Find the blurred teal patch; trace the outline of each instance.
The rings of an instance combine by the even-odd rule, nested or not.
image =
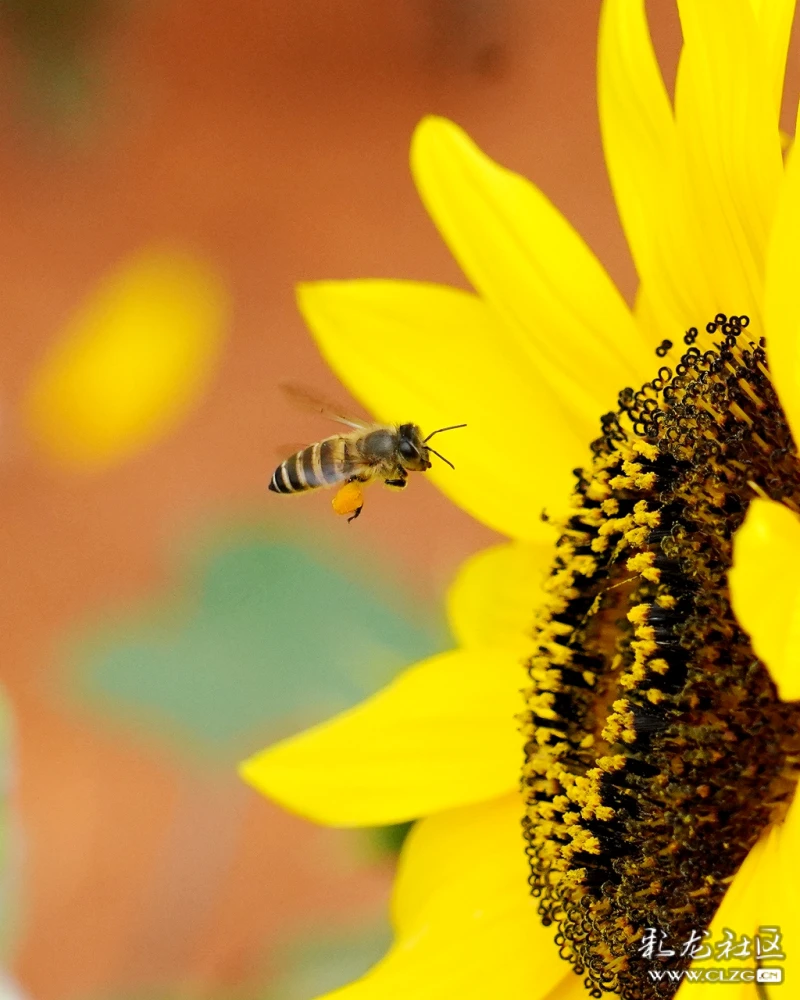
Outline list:
[[[274,984],[266,990],[265,1000],[310,1000],[353,982],[365,973],[385,955],[391,943],[391,932],[387,922],[380,922],[377,926],[337,933],[319,933],[314,937],[296,941],[282,951],[280,964],[283,968]]]
[[[115,7],[123,7],[115,0],[5,0],[0,6],[0,21],[22,59],[12,63],[21,75],[22,93],[26,112],[35,121],[48,124],[61,133],[77,137],[88,124],[85,120],[99,74],[94,51],[98,30],[105,26]]]
[[[367,842],[367,848],[366,853],[372,853],[376,859],[398,856],[413,826],[413,821],[407,822],[385,826],[363,828],[361,832]]]
[[[191,741],[199,748],[232,760],[265,743],[348,707],[382,686],[404,666],[449,646],[443,626],[382,578],[340,553],[315,553],[293,541],[244,532],[205,548],[185,574],[185,586],[128,619],[83,636],[76,649],[78,694],[99,709],[125,715],[132,724]]]

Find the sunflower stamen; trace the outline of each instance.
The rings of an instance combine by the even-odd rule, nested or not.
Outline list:
[[[701,353],[694,326],[683,338],[688,347],[673,370],[663,367],[652,382],[620,393],[618,411],[604,415],[590,468],[581,470],[547,590],[550,597],[536,624],[537,651],[531,660],[523,785],[528,803],[524,824],[531,866],[531,886],[545,924],[555,924],[559,948],[597,997],[606,989],[631,1000],[672,998],[679,983],[654,983],[636,949],[646,927],[656,926],[678,939],[708,925],[732,877],[763,830],[787,809],[799,777],[800,708],[780,701],[773,683],[732,614],[727,586],[733,536],[755,491],[796,509],[800,498],[800,470],[791,436],[768,375],[763,343],[739,343],[748,318],[717,315],[705,333],[722,333],[723,340]],[[538,729],[544,691],[557,741],[542,741]],[[756,403],[758,423],[744,410]],[[673,968],[684,968],[690,959],[675,958]],[[588,671],[593,683],[576,680]]]

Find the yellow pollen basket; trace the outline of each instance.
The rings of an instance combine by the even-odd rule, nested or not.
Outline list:
[[[352,515],[363,506],[363,493],[362,484],[355,482],[347,482],[338,490],[332,500],[332,506],[336,514],[343,516]]]

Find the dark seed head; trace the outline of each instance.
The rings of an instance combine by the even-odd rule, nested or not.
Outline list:
[[[536,649],[531,661],[523,787],[529,800],[524,825],[532,871],[531,885],[544,921],[557,927],[562,952],[593,990],[611,990],[630,1000],[657,1000],[674,996],[678,983],[653,983],[637,948],[647,927],[658,927],[677,940],[706,929],[731,879],[766,826],[781,820],[795,791],[800,745],[800,712],[777,698],[773,681],[732,614],[727,583],[733,537],[756,494],[800,508],[800,467],[790,433],[769,377],[763,345],[743,342],[747,318],[718,314],[706,329],[718,338],[712,344],[693,327],[684,338],[687,348],[673,372],[666,368],[639,390],[622,390],[617,412],[603,416],[590,467],[579,472],[572,513],[564,525],[548,587],[549,596],[536,624]],[[671,968],[684,968],[691,960],[677,954]]]

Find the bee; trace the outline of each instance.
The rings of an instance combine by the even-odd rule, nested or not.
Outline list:
[[[382,480],[385,485],[398,490],[406,487],[409,472],[426,472],[431,466],[430,456],[434,455],[452,468],[453,464],[428,444],[435,435],[467,426],[460,424],[440,428],[423,437],[419,426],[413,423],[395,425],[369,424],[335,413],[329,406],[303,390],[287,386],[285,390],[296,400],[351,428],[349,432],[331,436],[297,451],[278,465],[271,478],[269,490],[283,494],[292,494],[324,487],[340,486],[332,502],[335,511],[352,521],[359,516],[363,507],[363,487],[370,482]]]

